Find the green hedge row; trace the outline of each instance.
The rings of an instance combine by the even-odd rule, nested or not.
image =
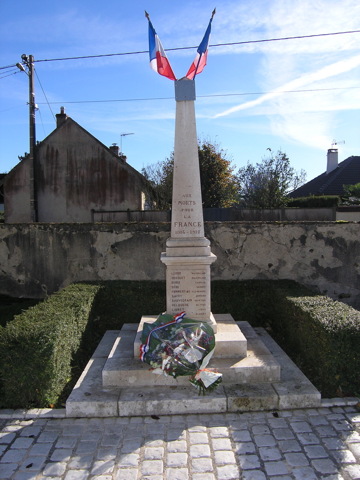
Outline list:
[[[289,198],[287,202],[287,207],[308,208],[329,208],[338,206],[341,200],[339,196],[324,195],[322,196],[313,196],[293,198]]]
[[[53,295],[46,300],[20,314],[4,328],[0,331],[0,360],[1,395],[0,406],[8,408],[45,407],[56,403],[64,388],[71,378],[72,366],[72,360],[79,351],[84,333],[88,327],[90,314],[99,286],[95,285],[72,285],[58,293]]]
[[[307,296],[299,295],[286,289],[281,288],[276,291],[275,297],[278,301],[278,315],[272,318],[272,327],[276,332],[279,343],[283,345],[289,355],[321,392],[326,397],[343,396],[360,396],[360,312],[341,302],[334,301],[326,296],[315,295]]]
[[[143,314],[158,314],[165,310],[165,282],[145,282],[113,281],[113,282],[73,284],[19,315],[4,328],[0,330],[0,408],[46,407],[55,404],[69,392],[105,331],[109,329],[120,329],[123,323],[137,323]],[[212,281],[212,309],[214,313],[231,313],[236,321],[245,320],[254,326],[261,326],[269,329],[274,338],[325,396],[335,396],[342,392],[346,395],[360,394],[360,348],[360,312],[346,305],[315,294],[295,282],[287,281],[265,281]]]

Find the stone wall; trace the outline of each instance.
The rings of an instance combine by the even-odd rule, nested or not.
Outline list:
[[[41,298],[75,281],[90,280],[165,280],[165,268],[160,259],[160,253],[165,250],[165,243],[170,234],[170,223],[143,223],[109,224],[0,224],[0,293],[8,295]],[[212,251],[218,258],[211,268],[212,278],[218,280],[277,279],[292,279],[309,286],[314,287],[334,298],[340,298],[356,307],[360,306],[360,223],[312,222],[281,223],[209,222],[205,226],[205,233],[211,242]]]

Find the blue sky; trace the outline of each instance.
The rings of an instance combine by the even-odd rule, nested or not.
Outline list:
[[[339,143],[339,161],[351,155],[360,155],[360,33],[291,40],[210,47],[207,66],[196,78],[196,108],[198,137],[218,144],[224,150],[236,169],[249,161],[254,164],[268,154],[267,149],[286,151],[295,170],[305,169],[308,181],[326,170],[326,152],[335,139]],[[21,61],[21,54],[32,54],[36,60],[117,53],[140,52],[148,50],[146,9],[165,49],[196,46],[200,43],[214,7],[218,9],[213,21],[210,45],[268,39],[360,30],[360,1],[353,0],[225,0],[221,2],[138,0],[133,2],[80,0],[54,2],[19,0],[2,0],[0,4],[0,67],[11,66]],[[36,62],[37,140],[41,141],[55,129],[54,115],[64,106],[67,114],[107,146],[116,143],[121,145],[130,165],[139,170],[144,166],[163,160],[173,151],[175,110],[174,83],[150,70],[147,53],[75,60]],[[12,67],[0,70],[0,172],[7,172],[18,163],[18,156],[29,150],[28,127],[28,80],[26,74]],[[177,78],[185,75],[195,55],[195,48],[166,52]]]

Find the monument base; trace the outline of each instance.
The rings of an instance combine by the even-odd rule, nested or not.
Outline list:
[[[107,331],[74,388],[66,403],[66,413],[68,417],[96,417],[162,415],[200,413],[240,412],[266,410],[278,410],[296,408],[319,408],[321,401],[321,395],[317,390],[263,329],[254,329],[246,322],[238,322],[234,325],[245,337],[247,344],[246,357],[228,358],[222,356],[220,346],[229,347],[221,339],[222,335],[232,338],[233,321],[226,322],[230,315],[215,315],[219,329],[217,336],[218,348],[217,357],[213,358],[209,367],[217,368],[223,375],[223,381],[216,390],[200,397],[198,391],[189,382],[187,377],[175,378],[152,374],[148,365],[134,358],[134,344],[137,333],[138,325],[125,323],[120,331]]]
[[[215,335],[215,350],[213,358],[244,358],[247,354],[247,340],[230,314],[226,314],[216,315],[216,322],[214,317],[211,313],[211,316],[218,327]],[[157,318],[158,316],[148,315],[142,317],[138,327],[134,343],[134,358],[139,360],[141,341],[141,337],[144,323],[153,323]]]
[[[196,256],[192,255],[182,256],[171,255],[167,249],[166,253],[162,253],[161,260],[166,266],[166,313],[173,315],[185,311],[187,317],[195,320],[199,320],[210,323],[216,333],[216,322],[211,312],[210,287],[210,265],[218,258],[210,252],[208,255],[200,255]],[[187,247],[190,253],[191,248]]]

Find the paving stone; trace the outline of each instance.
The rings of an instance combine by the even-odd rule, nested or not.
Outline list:
[[[286,462],[292,467],[297,467],[308,466],[309,462],[305,455],[302,453],[286,453],[285,456]]]
[[[259,447],[259,452],[260,456],[263,461],[272,461],[279,460],[281,457],[281,453],[278,448],[272,447],[261,447],[260,449]]]
[[[240,465],[243,470],[247,470],[258,469],[261,467],[260,463],[259,458],[257,455],[253,455],[250,454],[246,455],[239,455],[238,458]]]
[[[276,444],[276,442],[275,438],[271,435],[254,435],[254,440],[257,446],[260,447],[271,446],[275,446]]]
[[[270,476],[279,475],[283,475],[288,473],[288,468],[285,462],[281,461],[277,461],[273,462],[266,462],[265,461],[264,466],[266,473]]]
[[[190,478],[189,473],[187,468],[168,468],[166,471],[166,480],[189,480]]]
[[[264,473],[258,470],[250,470],[242,472],[242,476],[243,480],[267,480],[267,479]]]
[[[0,479],[9,480],[9,479],[18,467],[18,463],[6,463],[8,464],[2,463],[4,464],[0,464]]]
[[[69,467],[73,469],[89,469],[92,464],[94,456],[93,454],[88,454],[90,455],[72,456],[70,463],[69,461]]]
[[[295,480],[318,480],[319,478],[318,474],[313,468],[309,467],[303,467],[301,468],[294,468],[292,471],[292,475],[294,476]]]
[[[54,477],[63,475],[65,473],[66,467],[66,463],[59,462],[56,462],[52,463],[48,463],[45,467],[43,471],[44,476],[50,477]]]
[[[210,447],[207,445],[200,444],[198,445],[191,445],[190,448],[190,456],[193,458],[205,457],[209,457],[211,456]]]
[[[18,437],[12,444],[11,447],[13,449],[23,449],[28,448],[33,444],[34,440],[35,439],[29,438]]]
[[[146,447],[144,453],[144,458],[148,460],[158,459],[162,459],[164,456],[164,447]]]
[[[351,451],[355,456],[358,460],[360,464],[360,443],[349,443],[348,446]]]
[[[71,449],[58,448],[54,450],[50,458],[51,461],[61,461],[68,462],[72,454],[73,450]]]
[[[139,458],[140,458],[139,454],[135,453],[131,453],[127,454],[121,454],[117,463],[118,467],[137,467],[139,464]]]
[[[352,463],[356,463],[357,461],[352,452],[349,450],[343,449],[345,450],[335,450],[331,452],[331,455],[334,459],[336,463],[341,465],[342,464]]]
[[[251,453],[255,453],[256,449],[256,447],[254,443],[250,442],[243,442],[245,443],[240,443],[235,445],[235,449],[236,453],[240,454]]]
[[[167,456],[167,465],[173,467],[183,467],[187,465],[188,454],[186,453],[169,453]]]
[[[213,438],[211,443],[214,450],[231,450],[232,448],[231,442],[229,438]]]
[[[87,480],[89,476],[89,472],[86,470],[69,470],[66,474],[64,478],[64,480]]]
[[[194,473],[192,479],[193,480],[215,480],[215,478],[214,474],[208,473]]]
[[[303,447],[308,458],[313,459],[320,458],[324,458],[328,457],[328,454],[322,445],[307,445]]]
[[[185,452],[187,449],[187,442],[184,440],[180,440],[176,441],[166,442],[166,448],[168,452]]]
[[[301,451],[301,447],[302,448],[300,444],[297,440],[282,440],[284,441],[279,441],[278,444],[281,451],[282,452],[284,453],[289,452],[296,452]]]
[[[203,444],[208,442],[209,441],[207,433],[199,432],[189,432],[189,440],[191,444]]]
[[[217,467],[217,476],[218,480],[236,480],[240,478],[240,473],[238,467],[235,465],[225,465],[227,466],[223,466]]]
[[[252,440],[250,433],[248,430],[236,430],[231,433],[231,436],[235,442],[248,442]]]
[[[235,456],[233,452],[231,451],[226,451],[222,450],[220,451],[215,451],[214,454],[214,460],[216,465],[232,464],[236,463]]]
[[[141,471],[143,476],[147,476],[159,474],[162,474],[164,469],[163,462],[159,460],[144,460],[141,466]]]
[[[314,467],[316,471],[322,474],[332,474],[337,472],[337,468],[333,461],[329,459],[316,459],[311,462],[312,466]]]
[[[274,429],[272,433],[277,440],[284,440],[295,439],[295,435],[294,434],[291,430],[290,428],[277,428],[279,429]]]
[[[138,470],[136,469],[119,469],[116,474],[115,479],[116,480],[137,480],[138,478]]]
[[[212,472],[213,470],[213,463],[211,458],[209,457],[206,457],[202,458],[196,458],[192,459],[191,464],[193,473],[194,472],[200,472],[198,473],[205,472]]]
[[[303,445],[319,444],[320,443],[320,439],[314,434],[310,433],[301,433],[296,435],[300,443]]]
[[[344,466],[344,471],[352,480],[356,480],[360,479],[360,465],[350,465],[345,467]]]
[[[290,424],[295,433],[310,433],[313,431],[311,426],[306,422],[291,422]]]

